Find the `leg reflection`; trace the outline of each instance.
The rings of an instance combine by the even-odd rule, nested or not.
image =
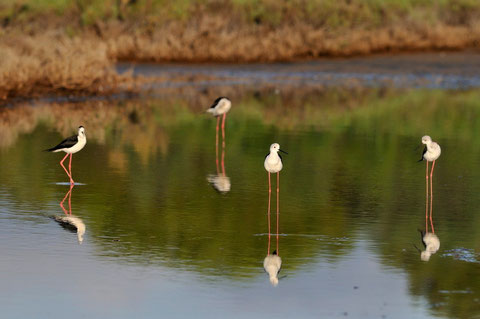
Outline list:
[[[72,214],[71,205],[71,197],[72,191],[74,187],[74,184],[70,184],[70,188],[68,192],[66,194],[63,199],[60,203],[60,205],[62,209],[66,215],[70,215]],[[66,208],[65,210],[64,203],[67,198],[68,196],[68,206],[69,208],[67,212]]]

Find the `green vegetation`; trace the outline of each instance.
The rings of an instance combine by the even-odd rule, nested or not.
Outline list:
[[[434,1],[424,0],[306,0],[275,1],[271,0],[182,0],[176,1],[154,0],[133,1],[125,0],[109,0],[105,1],[91,0],[57,0],[53,1],[19,0],[6,0],[0,6],[2,19],[10,19],[13,24],[16,19],[31,18],[41,14],[54,13],[58,15],[70,13],[75,13],[81,23],[89,25],[99,21],[124,20],[136,21],[141,24],[160,23],[170,20],[180,20],[185,21],[198,18],[199,14],[219,15],[226,14],[236,22],[260,24],[268,24],[272,26],[279,26],[285,23],[301,21],[320,27],[327,27],[336,29],[363,26],[375,28],[383,24],[395,22],[406,17],[413,23],[422,23],[426,17],[429,22],[440,22],[445,20],[458,24],[472,22],[474,18],[478,18],[480,10],[480,3],[475,0],[438,0]],[[454,21],[457,15],[465,21]]]

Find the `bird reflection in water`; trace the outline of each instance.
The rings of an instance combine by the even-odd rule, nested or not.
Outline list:
[[[229,110],[231,106],[231,102],[226,98],[220,96],[213,104],[207,112],[211,113],[217,117],[216,136],[216,174],[211,174],[207,177],[207,181],[220,193],[225,193],[229,192],[231,188],[231,184],[230,179],[226,174],[225,167],[225,150],[226,146],[225,139],[225,122],[226,114]],[[219,158],[219,133],[220,119],[223,115],[222,128],[222,150]]]
[[[86,227],[82,220],[79,217],[72,215],[71,200],[72,192],[75,184],[71,184],[69,190],[66,194],[63,199],[60,203],[60,207],[61,207],[65,215],[59,216],[54,216],[55,221],[59,223],[63,227],[66,229],[77,233],[77,238],[80,245],[83,241],[83,236],[86,230]],[[68,197],[68,210],[65,208],[64,203]]]
[[[427,219],[426,224],[426,230],[425,232],[419,229],[421,236],[422,243],[425,249],[425,250],[421,251],[421,250],[417,248],[417,249],[420,253],[421,260],[424,261],[429,261],[430,257],[438,251],[440,246],[440,241],[438,237],[435,233],[433,222],[433,219],[430,219],[431,225],[431,232],[429,232],[428,225],[428,216],[425,218]]]

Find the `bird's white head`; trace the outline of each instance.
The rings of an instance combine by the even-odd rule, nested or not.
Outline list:
[[[270,152],[278,152],[280,149],[280,145],[278,143],[275,143],[271,144],[270,148]]]
[[[432,142],[432,140],[430,136],[426,135],[422,137],[422,144],[428,144]]]
[[[430,252],[427,250],[423,251],[421,253],[421,260],[424,261],[429,261],[429,260],[431,256],[431,252]]]
[[[85,136],[85,128],[83,126],[79,126],[78,131],[78,135],[81,136]]]
[[[270,276],[270,284],[271,282],[272,286],[276,287],[277,286],[279,281],[278,278],[279,277],[274,276]]]

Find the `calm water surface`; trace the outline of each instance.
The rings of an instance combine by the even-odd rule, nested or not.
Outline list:
[[[290,91],[221,88],[166,96],[162,98],[111,102],[53,103],[1,109],[0,148],[0,302],[3,318],[112,318],[198,317],[203,318],[431,318],[472,318],[480,316],[480,198],[480,161],[480,91],[355,89],[296,90]],[[268,244],[267,206],[268,186],[263,161],[271,142],[278,142],[287,152],[280,178],[279,253],[283,261],[278,287],[273,287],[262,267]],[[440,250],[426,262],[420,260],[421,241],[418,229],[425,229],[425,164],[416,162],[421,157],[420,137],[428,132],[441,144],[443,152],[434,169],[434,225],[441,242]],[[224,192],[213,182],[216,175],[222,176],[221,146],[218,173],[215,157],[215,120],[201,113],[217,95],[231,94],[234,104],[228,116],[224,160]],[[88,142],[84,150],[73,156],[73,178],[81,184],[72,188],[69,208],[67,178],[58,163],[63,155],[41,152],[74,132],[80,123],[86,127]],[[63,207],[81,220],[86,228],[81,245],[76,234],[58,224],[53,217],[66,215],[59,204],[67,194]],[[271,249],[277,248],[274,235]]]

